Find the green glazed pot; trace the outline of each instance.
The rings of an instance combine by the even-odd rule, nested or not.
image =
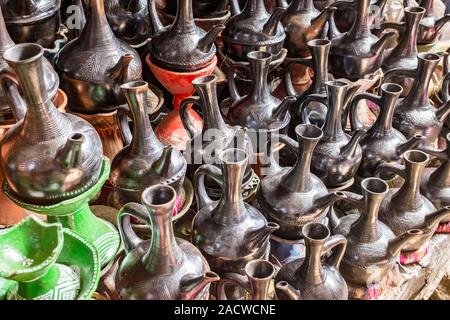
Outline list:
[[[63,227],[73,230],[83,238],[89,241],[96,248],[99,255],[101,267],[105,267],[114,258],[118,251],[120,246],[120,237],[118,232],[112,224],[95,216],[92,212],[89,206],[89,201],[96,196],[109,176],[110,170],[109,160],[104,156],[99,180],[94,186],[82,194],[54,205],[36,205],[25,203],[14,196],[5,180],[3,186],[3,190],[6,196],[19,206],[33,212],[39,213],[47,216],[47,221],[52,223],[57,222],[61,223]]]
[[[43,222],[34,217],[30,216],[14,227],[0,231],[0,299],[21,300],[81,300],[90,299],[96,289],[100,275],[100,264],[98,255],[94,246],[69,229],[64,229],[61,224],[51,224]]]

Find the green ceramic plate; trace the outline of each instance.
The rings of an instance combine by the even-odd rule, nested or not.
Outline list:
[[[88,242],[74,232],[68,229],[64,229],[64,246],[56,262],[70,267],[80,275],[81,281],[81,287],[78,295],[77,300],[89,300],[92,296],[97,288],[100,276],[100,261],[96,249]],[[0,300],[3,300],[15,293],[17,289],[17,284],[16,282],[0,278]]]

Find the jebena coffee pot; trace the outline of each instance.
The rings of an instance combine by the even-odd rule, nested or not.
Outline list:
[[[147,188],[142,195],[142,205],[137,203],[128,203],[119,211],[118,218],[119,231],[124,242],[126,256],[122,261],[116,276],[116,286],[118,294],[122,299],[137,300],[208,300],[210,283],[220,280],[218,276],[210,270],[208,264],[197,248],[187,241],[175,237],[172,224],[172,213],[177,195],[173,188],[166,185],[159,184]],[[151,240],[145,241],[139,238],[134,232],[131,226],[130,215],[151,225]]]

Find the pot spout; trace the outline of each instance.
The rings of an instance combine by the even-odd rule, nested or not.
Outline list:
[[[436,32],[438,32],[444,27],[446,23],[450,22],[450,14],[448,14],[444,16],[436,21],[435,26]]]
[[[223,24],[217,24],[219,25],[214,25],[209,31],[203,38],[199,40],[197,48],[201,51],[204,52],[209,52],[211,49],[216,39],[219,34],[225,27]]]
[[[268,35],[270,36],[274,36],[276,34],[279,22],[280,22],[281,17],[285,10],[285,9],[279,7],[274,10],[274,11],[269,19],[266,23],[263,28],[263,32]]]
[[[281,281],[277,283],[275,287],[278,290],[288,297],[289,300],[300,300],[301,296],[300,292],[288,283],[285,281]]]
[[[376,56],[380,56],[382,55],[389,44],[390,40],[395,36],[395,32],[387,32],[382,35],[382,36],[376,43],[372,45],[371,50],[372,54],[373,54]]]
[[[76,133],[69,137],[66,143],[59,153],[58,157],[58,161],[62,167],[67,169],[76,168],[81,165],[81,157],[82,153],[81,151],[82,145],[85,141],[85,136],[81,133]]]
[[[114,82],[115,83],[122,84],[130,81],[129,74],[129,65],[134,58],[131,54],[124,54],[119,60],[115,66],[108,71],[108,78]]]
[[[311,27],[314,32],[312,33],[314,34],[313,38],[315,38],[322,33],[325,27],[327,22],[330,18],[337,8],[335,7],[326,7],[311,23]]]
[[[273,116],[279,119],[283,119],[292,104],[298,100],[293,96],[286,96],[281,103],[273,112]]]
[[[255,248],[259,248],[268,240],[270,235],[274,232],[279,229],[279,225],[273,222],[268,222],[266,226],[258,230],[251,232],[247,237],[245,245],[247,249],[251,251],[255,249]]]
[[[333,192],[319,198],[317,198],[314,202],[313,208],[306,214],[311,215],[325,210],[336,202],[340,200],[344,200],[348,198],[344,192],[341,192],[337,191],[339,192]]]
[[[213,282],[216,282],[220,280],[220,278],[215,272],[209,271],[202,276],[185,280],[181,280],[179,298],[181,300],[195,300],[202,292],[206,286]]]
[[[158,175],[163,176],[167,176],[170,168],[171,161],[171,157],[173,150],[173,146],[169,145],[168,145],[164,147],[164,148],[161,156],[155,164],[153,169]]]
[[[443,220],[446,219],[450,218],[450,206],[447,206],[427,215],[425,218],[424,228],[428,229],[432,229]]]
[[[400,156],[405,152],[412,149],[419,147],[425,138],[424,136],[420,135],[416,135],[412,137],[409,140],[402,144],[397,146],[396,149],[396,153]]]
[[[450,113],[450,100],[449,100],[436,110],[436,115],[438,118],[440,122],[444,122]]]
[[[351,159],[355,157],[355,154],[360,140],[365,133],[365,131],[363,130],[356,130],[356,132],[355,132],[350,140],[347,145],[346,145],[340,150],[341,156],[347,159]]]
[[[386,259],[389,259],[398,255],[404,246],[408,244],[408,242],[423,235],[423,231],[418,229],[412,229],[389,241],[388,248],[386,255]]]

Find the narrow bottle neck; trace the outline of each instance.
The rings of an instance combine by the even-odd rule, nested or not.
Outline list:
[[[147,271],[160,274],[170,273],[175,269],[182,257],[182,252],[176,241],[173,230],[172,219],[172,214],[171,210],[162,215],[161,213],[150,215],[152,226],[151,246],[149,250],[143,258],[143,263]]]
[[[356,0],[356,15],[354,23],[349,33],[350,37],[357,39],[364,37],[370,34],[369,25],[369,12],[370,0]]]
[[[412,88],[408,96],[404,100],[403,104],[407,106],[409,105],[414,106],[430,106],[429,97],[429,85],[437,62],[431,61],[424,61],[419,59],[419,65],[417,71],[417,77],[416,77]]]
[[[422,203],[420,192],[420,183],[422,174],[426,164],[413,164],[409,162],[406,162],[406,176],[405,181],[401,187],[398,191],[392,198],[392,205],[402,208],[410,210],[416,210],[421,207]]]
[[[328,67],[328,62],[329,46],[322,46],[324,47],[310,48],[313,59],[314,67],[314,87],[312,93],[319,94],[325,91],[325,82],[329,80]]]
[[[163,149],[163,146],[157,138],[151,126],[147,108],[147,96],[146,92],[127,92],[130,109],[133,119],[133,136],[131,144],[131,151],[135,154],[143,155],[153,153],[153,151],[159,151]]]
[[[248,0],[242,13],[248,16],[250,16],[262,14],[268,15],[268,13],[265,6],[264,0]]]
[[[178,4],[176,18],[173,24],[171,30],[182,33],[188,33],[195,32],[196,26],[194,20],[193,12],[192,7],[192,0],[178,0]]]
[[[245,164],[225,164],[222,168],[222,172],[224,181],[223,186],[223,193],[218,205],[216,212],[213,213],[215,221],[221,224],[235,224],[241,222],[246,218],[247,214],[243,200],[241,187],[245,171]]]
[[[323,129],[324,137],[333,139],[337,140],[341,140],[345,134],[342,128],[342,113],[344,101],[344,96],[334,95],[330,97],[328,105],[326,120],[324,124]],[[334,96],[337,99],[333,99]]]
[[[14,46],[14,43],[9,34],[6,27],[5,21],[3,15],[1,7],[0,10],[0,53],[2,53],[13,46]],[[0,59],[2,59],[1,56]]]
[[[104,0],[89,0],[88,3],[88,17],[85,26],[82,31],[80,37],[80,43],[84,44],[88,48],[105,46],[109,46],[113,44],[116,38],[109,24],[106,16],[104,4]]]
[[[382,134],[386,134],[392,130],[393,130],[392,122],[393,120],[393,116],[396,104],[396,98],[392,96],[387,96],[383,96],[379,107],[380,109],[379,115],[376,121],[374,126],[377,130],[381,131]]]
[[[18,76],[26,103],[27,107],[27,111],[24,118],[22,130],[26,135],[29,142],[48,141],[65,136],[71,129],[70,120],[60,114],[48,95],[47,89],[43,83],[44,76],[43,63],[43,56],[41,58],[29,63],[23,64],[10,64]]]
[[[313,11],[315,9],[314,5],[313,0],[304,0],[303,5],[303,11],[307,12],[309,11]]]
[[[300,193],[309,191],[311,187],[311,174],[310,170],[313,151],[319,140],[300,140],[301,147],[299,151],[299,155],[296,163],[284,180],[283,185],[287,187],[291,192],[296,192]]]
[[[267,81],[268,77],[270,64],[270,60],[266,59],[267,60],[251,60],[250,63],[253,77],[252,78],[252,87],[250,96],[253,101],[260,101],[264,99],[264,97],[271,95]]]
[[[202,110],[205,120],[204,131],[210,129],[215,129],[223,131],[228,131],[228,127],[225,122],[220,111],[219,105],[217,97],[217,89],[216,84],[211,83],[201,86],[197,86],[196,89],[201,99],[202,106]]]
[[[378,219],[378,214],[380,206],[383,200],[383,196],[378,195],[366,194],[364,197],[364,208],[362,213],[358,220],[353,224],[350,231],[351,235],[358,239],[362,242],[370,242],[374,241],[378,239],[377,229]]]
[[[297,278],[300,278],[303,283],[311,285],[317,285],[324,282],[322,262],[321,261],[321,256],[324,242],[315,240],[305,239],[306,252],[305,253],[305,259],[301,266],[296,273]]]
[[[406,29],[401,39],[401,41],[398,45],[394,53],[397,57],[413,57],[415,58],[418,52],[417,47],[417,41],[418,29],[420,21],[420,15],[414,14],[406,15]]]

